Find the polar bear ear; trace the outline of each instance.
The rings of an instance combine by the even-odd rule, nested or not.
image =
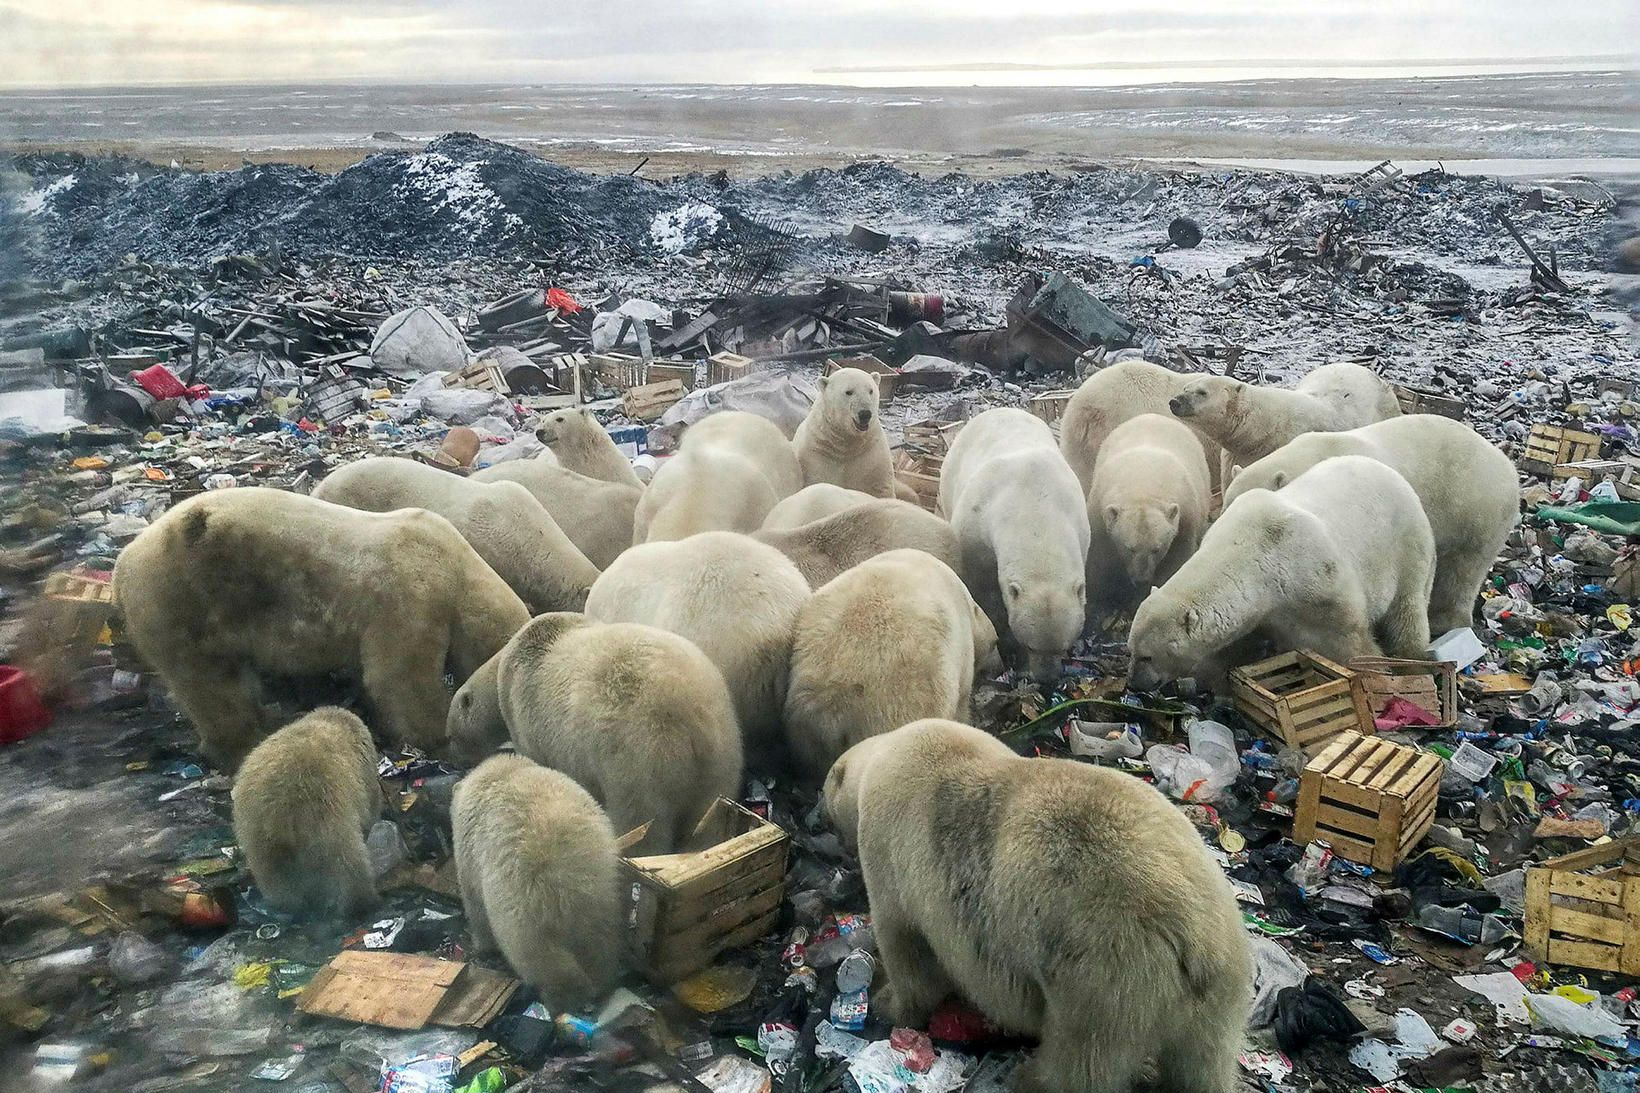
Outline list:
[[[827,386],[829,377],[825,375],[821,375],[818,380],[818,388],[823,391]]]
[[[1199,609],[1193,606],[1186,608],[1182,618],[1183,628],[1186,634],[1194,634],[1201,625],[1201,617]]]
[[[867,373],[868,381],[873,390],[877,390],[879,387],[879,377],[875,374],[871,373]]]
[[[1271,488],[1279,490],[1286,484],[1286,477],[1285,472],[1276,472],[1272,477],[1272,484]]]
[[[1104,515],[1107,526],[1113,524],[1118,520],[1120,513],[1119,508],[1114,505],[1106,505],[1104,511]]]
[[[1165,509],[1165,517],[1168,521],[1172,522],[1177,520],[1179,515],[1180,507],[1178,503],[1174,502],[1167,505]]]
[[[1010,599],[1017,599],[1021,596],[1022,592],[1021,586],[1016,582],[1009,582],[1006,589],[1007,594]]]

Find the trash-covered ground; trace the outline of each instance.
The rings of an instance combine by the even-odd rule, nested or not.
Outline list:
[[[324,176],[281,166],[206,176],[62,156],[13,160],[0,373],[0,583],[5,595],[0,750],[0,1088],[241,1089],[276,1080],[292,1090],[705,1089],[1000,1091],[1021,1047],[953,1004],[925,1030],[890,1030],[870,1009],[869,911],[857,870],[800,792],[770,771],[750,770],[741,802],[790,834],[789,870],[777,922],[766,936],[669,989],[635,976],[599,1015],[550,1014],[520,989],[491,1012],[393,1014],[400,1028],[304,1014],[305,985],[341,952],[466,957],[449,856],[448,794],[458,772],[416,755],[383,756],[390,811],[370,842],[388,899],[369,919],[330,927],[286,921],[265,908],[232,849],[227,778],[205,767],[159,684],[120,642],[105,583],[117,550],[181,496],[253,483],[305,489],[335,465],[377,451],[436,456],[454,424],[479,434],[481,463],[531,452],[530,411],[585,400],[632,450],[664,451],[673,425],[723,404],[798,415],[826,358],[874,355],[900,388],[883,411],[910,481],[940,454],[932,427],[990,405],[1028,405],[1049,418],[1075,374],[1126,354],[1281,383],[1326,360],[1362,359],[1520,455],[1532,425],[1587,427],[1599,449],[1563,447],[1522,480],[1525,521],[1499,560],[1469,643],[1452,634],[1456,700],[1415,688],[1379,713],[1381,736],[1444,757],[1433,827],[1396,867],[1372,871],[1291,836],[1304,761],[1220,694],[1125,695],[1121,633],[1090,635],[1052,689],[1003,678],[977,688],[975,722],[1030,752],[1119,765],[1173,793],[1236,879],[1259,954],[1260,1000],[1243,1063],[1247,1088],[1634,1089],[1640,937],[1622,844],[1609,877],[1563,877],[1551,961],[1526,953],[1527,865],[1629,835],[1640,805],[1631,727],[1640,716],[1640,643],[1630,636],[1640,509],[1630,496],[1640,369],[1608,267],[1616,214],[1598,186],[1525,187],[1442,174],[1331,179],[1117,170],[1005,180],[923,179],[874,165],[757,180],[592,178],[468,136]],[[342,681],[302,681],[279,694],[292,711],[357,698]],[[1500,209],[1543,265],[1538,270],[1496,215]]]

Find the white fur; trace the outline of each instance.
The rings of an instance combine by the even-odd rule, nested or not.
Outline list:
[[[1273,640],[1279,650],[1309,649],[1341,662],[1362,654],[1421,658],[1429,640],[1427,619],[1435,556],[1432,532],[1415,492],[1399,474],[1373,459],[1345,455],[1323,461],[1278,492],[1255,489],[1242,493],[1207,532],[1198,551],[1169,581],[1140,604],[1129,639],[1136,686],[1199,673],[1212,676],[1225,666],[1218,662],[1231,645],[1254,634]]]
[[[685,432],[677,455],[662,463],[635,512],[634,543],[679,539],[708,530],[751,532],[757,530],[778,501],[802,488],[801,475],[792,444],[771,421],[750,413],[728,410],[708,416]]]
[[[790,530],[876,500],[872,495],[828,483],[818,483],[808,486],[779,502],[769,513],[761,529],[771,531]]]
[[[589,409],[561,409],[553,412],[537,421],[536,436],[551,451],[558,462],[566,468],[591,477],[639,488],[644,486],[627,459]]]
[[[599,479],[562,467],[548,448],[529,459],[512,460],[474,472],[470,477],[477,482],[514,481],[528,490],[595,567],[605,568],[632,543],[635,511],[643,492],[641,488]]]
[[[727,532],[705,532],[680,541],[651,542],[628,550],[599,578],[588,597],[586,615],[600,621],[641,623],[670,631],[693,641],[722,672],[748,744],[766,742],[777,729],[785,697],[793,626],[811,591],[800,570],[777,549],[743,535]]]
[[[1226,505],[1251,489],[1281,489],[1317,464],[1334,456],[1355,455],[1374,459],[1399,472],[1417,493],[1434,535],[1436,566],[1430,605],[1430,629],[1436,634],[1471,624],[1476,597],[1519,516],[1519,476],[1511,460],[1467,425],[1436,415],[1419,414],[1397,417],[1345,432],[1305,434],[1241,471],[1225,494]]]
[[[1194,553],[1207,526],[1211,501],[1208,468],[1195,432],[1174,418],[1144,413],[1125,422],[1110,432],[1099,452],[1087,501],[1091,533],[1088,563],[1090,601],[1107,606],[1121,603],[1167,579]]]
[[[959,432],[942,467],[938,505],[955,529],[962,554],[961,576],[1001,631],[1003,623],[1025,653],[1031,673],[1040,678],[1058,677],[1059,659],[1082,632],[1085,610],[1085,570],[1090,534],[1084,492],[1045,423],[1024,410],[1001,408],[981,412]]]
[[[1090,375],[1071,397],[1060,424],[1060,448],[1087,493],[1092,484],[1094,466],[1102,446],[1115,428],[1141,414],[1170,415],[1169,403],[1195,376],[1176,372],[1147,361],[1121,361]],[[1218,444],[1194,429],[1216,486],[1222,451]]]
[[[879,389],[877,377],[857,368],[844,368],[819,379],[820,394],[796,432],[793,441],[805,484],[830,483],[880,497],[895,497],[894,478],[887,439],[878,413]]]
[[[1401,410],[1393,389],[1372,370],[1354,363],[1343,362],[1317,366],[1296,383],[1295,390],[1321,399],[1334,406],[1336,427],[1342,431],[1401,416]]]

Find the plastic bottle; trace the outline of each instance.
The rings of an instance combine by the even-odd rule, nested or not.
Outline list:
[[[366,848],[370,861],[373,876],[378,880],[408,860],[408,851],[398,826],[389,820],[379,820],[371,828],[366,839]]]
[[[869,952],[861,949],[855,949],[838,964],[836,972],[836,983],[839,993],[851,993],[867,989],[873,980],[875,967],[875,961]]]
[[[1477,914],[1464,908],[1452,908],[1435,905],[1426,905],[1418,911],[1415,922],[1421,927],[1455,938],[1468,944],[1494,944],[1507,936],[1507,930],[1503,923],[1494,916]]]

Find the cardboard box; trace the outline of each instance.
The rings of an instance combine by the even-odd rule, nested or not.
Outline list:
[[[396,1029],[418,1029],[428,1025],[480,1028],[498,1016],[520,984],[517,979],[470,964],[416,955],[382,951],[350,950],[340,953],[314,976],[302,993],[296,1008],[304,1013]]]

